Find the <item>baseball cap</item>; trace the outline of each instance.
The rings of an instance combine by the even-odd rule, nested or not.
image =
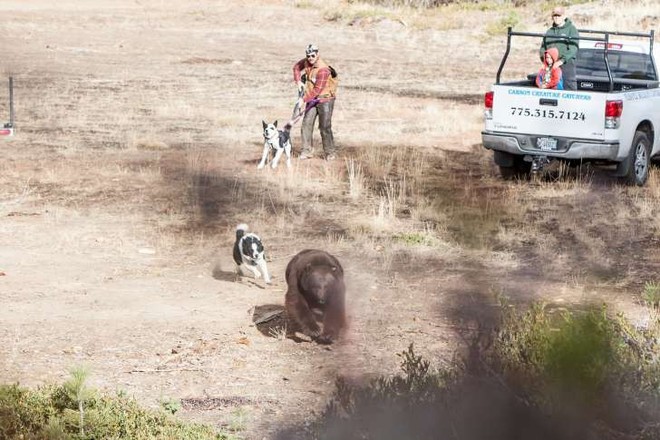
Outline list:
[[[564,7],[558,6],[554,8],[552,12],[552,16],[563,16],[565,13],[565,9],[563,8]]]

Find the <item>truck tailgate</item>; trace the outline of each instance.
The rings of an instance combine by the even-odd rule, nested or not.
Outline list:
[[[598,140],[604,140],[604,124],[605,104],[608,94],[562,90],[551,90],[528,87],[496,85],[492,87],[494,92],[492,128],[495,132],[500,131],[510,133],[544,135],[558,137],[568,137],[581,139]]]

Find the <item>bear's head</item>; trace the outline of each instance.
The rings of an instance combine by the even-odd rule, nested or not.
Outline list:
[[[300,286],[304,292],[308,294],[312,300],[320,305],[324,305],[330,301],[333,297],[339,293],[343,282],[343,272],[341,268],[330,264],[319,265],[307,264],[300,278]]]

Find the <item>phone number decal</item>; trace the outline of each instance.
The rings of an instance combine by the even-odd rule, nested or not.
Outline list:
[[[569,111],[550,109],[533,109],[522,107],[511,107],[511,115],[539,118],[560,119],[566,120],[583,121],[586,119],[584,112]]]

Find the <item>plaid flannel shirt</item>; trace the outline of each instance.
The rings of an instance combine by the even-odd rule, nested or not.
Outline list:
[[[304,102],[309,102],[318,97],[318,102],[322,103],[330,101],[334,97],[323,97],[319,98],[320,93],[323,91],[327,84],[330,74],[329,68],[322,68],[318,70],[315,80],[314,87],[310,89],[306,87],[306,91],[303,98]],[[301,79],[306,67],[312,67],[308,64],[306,59],[302,59],[294,65],[293,71],[294,75],[294,80],[297,84]],[[308,77],[306,81],[311,81]]]

